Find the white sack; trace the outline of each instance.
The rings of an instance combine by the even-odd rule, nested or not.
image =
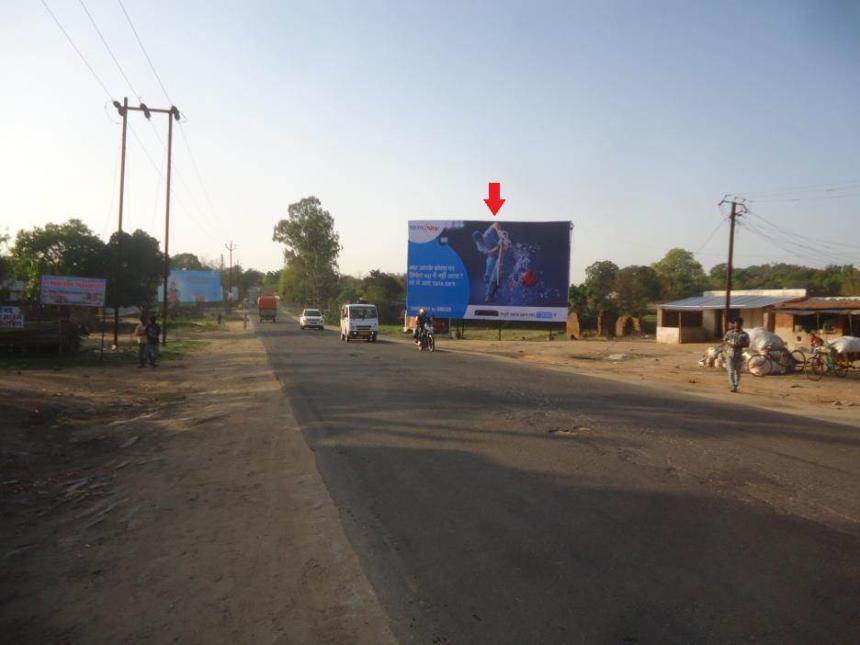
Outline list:
[[[860,353],[860,338],[851,336],[843,336],[830,341],[830,344],[834,351],[841,353]]]
[[[750,338],[750,351],[762,352],[766,349],[781,349],[785,347],[784,341],[776,334],[761,327],[757,327],[746,330]]]

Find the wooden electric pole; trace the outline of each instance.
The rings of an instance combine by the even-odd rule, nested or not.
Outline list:
[[[119,302],[121,290],[120,282],[122,273],[122,259],[121,255],[122,245],[125,167],[128,102],[128,98],[124,97],[123,103],[119,104],[116,100],[113,104],[119,112],[122,118],[121,151],[120,182],[118,212],[117,247],[117,255],[114,280],[114,333],[113,346],[116,351],[118,347],[119,312]]]
[[[160,113],[168,115],[167,172],[166,179],[166,206],[164,252],[163,296],[162,309],[162,343],[166,345],[167,329],[168,282],[170,266],[169,243],[170,203],[171,185],[172,141],[173,121],[180,118],[179,110],[174,106],[167,108],[150,108],[143,103],[136,107],[129,106],[127,96],[121,105],[117,100],[113,103],[123,118],[119,210],[118,239],[118,263],[115,281],[115,293],[114,346],[118,346],[120,282],[122,273],[122,228],[125,167],[127,116],[129,110],[143,112],[146,119],[151,119],[151,113]]]
[[[233,252],[236,248],[236,246],[232,240],[225,246],[229,253],[228,276],[228,295],[227,300],[229,304],[228,307],[232,308],[232,290],[233,282],[232,278],[233,272]]]
[[[730,229],[727,266],[726,279],[725,302],[723,316],[723,334],[727,333],[730,321],[731,296],[732,286],[733,260],[734,242],[737,217],[746,212],[744,204],[736,198],[729,200],[727,196],[719,204],[730,203],[731,207],[730,220]]]
[[[170,212],[171,180],[172,158],[172,143],[173,121],[178,121],[180,116],[178,109],[172,105],[168,111],[168,139],[167,160],[166,193],[165,231],[164,246],[164,264],[163,287],[162,318],[162,344],[166,345],[167,340],[168,300],[168,284],[170,269],[169,242]]]

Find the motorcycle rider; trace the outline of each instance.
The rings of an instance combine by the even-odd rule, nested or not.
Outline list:
[[[413,338],[417,341],[419,337],[419,334],[423,332],[424,325],[430,319],[424,307],[420,307],[416,320],[416,324],[414,333]]]

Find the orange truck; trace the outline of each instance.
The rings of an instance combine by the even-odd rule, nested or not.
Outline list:
[[[260,322],[266,320],[270,320],[274,323],[276,319],[279,302],[279,298],[276,296],[260,296],[257,301],[259,317]]]

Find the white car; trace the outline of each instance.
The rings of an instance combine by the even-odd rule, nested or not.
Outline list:
[[[325,322],[324,317],[320,310],[316,309],[304,309],[299,319],[299,324],[301,329],[312,328],[323,330]]]
[[[341,309],[341,340],[347,342],[361,338],[371,342],[376,342],[379,330],[378,313],[375,305],[362,303],[343,305]]]

